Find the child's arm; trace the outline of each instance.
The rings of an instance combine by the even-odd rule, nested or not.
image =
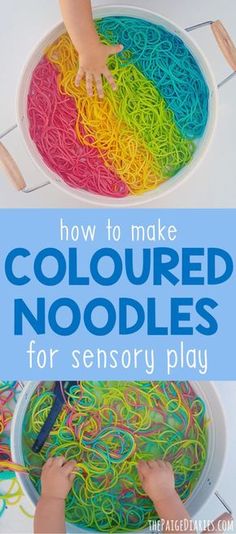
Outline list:
[[[110,46],[103,45],[100,40],[93,21],[91,4],[91,0],[60,0],[62,15],[68,32],[75,47],[79,54],[79,70],[75,82],[78,87],[83,78],[86,77],[86,85],[89,96],[93,96],[93,84],[95,82],[99,97],[103,97],[102,75],[106,78],[114,90],[116,89],[116,84],[107,66],[107,60],[110,55],[120,52],[122,49],[122,45]]]
[[[40,498],[37,505],[34,521],[34,534],[65,534],[65,500],[72,486],[73,480],[75,475],[73,473],[76,463],[75,461],[65,462],[64,457],[58,457],[56,458],[50,458],[45,464],[42,471],[41,480],[42,489]]]
[[[147,462],[141,461],[138,466],[138,471],[143,488],[151,500],[152,500],[158,515],[164,523],[172,520],[178,524],[178,532],[182,532],[179,528],[181,521],[185,520],[185,534],[188,534],[191,519],[184,506],[175,489],[175,483],[174,474],[171,466],[169,463],[161,461],[149,461]],[[174,529],[173,534],[176,532]],[[190,531],[193,534],[193,530]]]

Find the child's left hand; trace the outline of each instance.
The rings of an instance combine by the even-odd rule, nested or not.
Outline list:
[[[154,505],[158,505],[159,501],[163,500],[170,499],[177,496],[175,489],[175,482],[174,473],[170,463],[163,461],[159,460],[155,461],[140,461],[138,465],[138,472],[143,488],[151,500],[153,501]]]
[[[74,472],[76,464],[75,460],[67,462],[64,457],[60,456],[55,458],[49,458],[43,467],[41,477],[42,491],[41,493],[42,497],[65,500],[68,494],[71,489],[75,476]]]

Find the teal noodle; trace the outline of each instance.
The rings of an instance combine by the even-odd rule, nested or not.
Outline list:
[[[99,34],[111,43],[122,43],[125,50],[119,55],[125,64],[134,64],[156,87],[164,98],[174,114],[175,120],[183,136],[189,139],[198,139],[204,134],[208,118],[209,90],[202,72],[196,60],[181,38],[162,27],[141,19],[129,17],[106,17],[96,22]]]
[[[190,496],[198,481],[206,462],[208,437],[207,424],[204,401],[197,396],[188,382],[97,382],[82,382],[70,389],[68,400],[40,454],[32,453],[32,446],[44,421],[47,417],[53,402],[52,383],[42,383],[30,400],[23,426],[23,449],[25,465],[33,467],[30,476],[35,487],[40,492],[39,468],[49,456],[64,455],[68,460],[73,459],[77,461],[75,482],[66,502],[66,520],[83,528],[90,528],[96,531],[109,532],[131,531],[147,527],[149,519],[156,519],[156,513],[152,503],[143,491],[137,472],[137,464],[140,459],[162,458],[172,463],[176,480],[176,488],[181,498],[185,500]]]

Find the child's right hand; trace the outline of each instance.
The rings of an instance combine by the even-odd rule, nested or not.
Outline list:
[[[64,457],[60,456],[61,457],[49,458],[43,467],[41,477],[41,482],[42,488],[41,495],[42,497],[65,500],[68,494],[71,489],[75,475],[73,472],[75,470],[76,462],[72,461],[66,462]]]
[[[144,490],[151,500],[156,504],[162,500],[171,498],[176,495],[175,486],[175,480],[173,470],[171,464],[163,461],[158,460],[156,461],[140,461],[138,465],[138,473]]]

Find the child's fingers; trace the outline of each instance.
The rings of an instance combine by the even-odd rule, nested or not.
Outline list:
[[[54,465],[57,467],[62,467],[64,465],[65,461],[65,457],[64,456],[60,456],[58,457],[57,457],[54,459],[53,460]]]
[[[149,473],[150,469],[149,464],[148,466],[148,462],[142,461],[140,461],[138,465],[138,472],[144,477]]]
[[[93,77],[92,73],[88,73],[90,72],[86,73],[86,91],[87,89],[88,96],[92,97],[93,95]]]
[[[63,472],[67,475],[70,475],[75,468],[76,465],[76,461],[74,460],[72,460],[64,464],[63,468]]]
[[[163,470],[164,469],[167,472],[171,472],[172,474],[173,470],[171,463],[166,461],[160,461],[160,468],[161,466]]]
[[[71,484],[72,484],[76,476],[76,474],[75,473],[71,473],[69,476],[69,480]]]
[[[166,462],[162,460],[158,459],[159,460],[155,460],[157,461],[155,462],[158,467],[164,469],[166,468]]]
[[[118,53],[122,51],[124,47],[122,46],[124,45],[119,44],[118,45],[110,46],[109,49],[109,55],[113,55]]]
[[[45,463],[42,468],[42,473],[43,473],[51,466],[53,462],[53,458],[51,456]]]
[[[145,479],[142,469],[141,465],[140,467],[140,462],[137,466],[137,469],[138,473],[141,483],[143,483]]]
[[[158,465],[158,461],[152,460],[151,460],[147,462],[150,468],[152,469],[157,467]]]
[[[94,76],[96,85],[97,91],[99,98],[103,98],[104,96],[103,86],[102,79],[101,75],[96,75]]]
[[[102,75],[103,73],[103,75],[111,86],[114,91],[116,90],[117,86],[115,81],[111,73],[107,67],[103,70]]]
[[[80,68],[76,76],[75,80],[75,84],[78,88],[80,84],[85,75],[85,73],[83,69],[81,68]]]
[[[144,483],[145,478],[141,471],[138,469],[138,473],[141,483]]]
[[[169,471],[173,472],[173,470],[172,466],[170,462],[165,462],[166,467]]]

